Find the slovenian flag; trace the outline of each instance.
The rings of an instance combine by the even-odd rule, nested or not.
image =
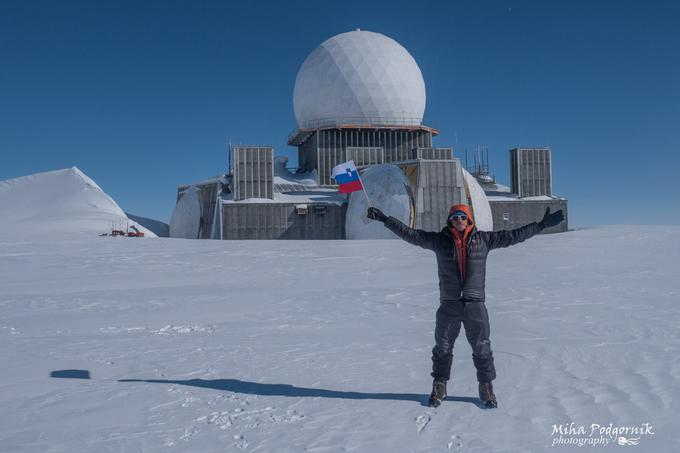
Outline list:
[[[339,193],[349,193],[361,190],[363,189],[363,187],[353,160],[346,162],[334,167],[331,175],[336,181],[339,187]]]

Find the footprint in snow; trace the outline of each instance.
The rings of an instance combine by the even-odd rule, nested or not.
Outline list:
[[[463,446],[460,436],[456,435],[451,435],[450,441],[448,442],[447,447],[448,451],[461,451]]]
[[[233,436],[234,440],[237,440],[236,445],[236,447],[240,449],[244,449],[248,447],[249,445],[242,434],[237,434]]]
[[[226,429],[233,424],[232,420],[228,412],[224,411],[219,412],[214,412],[207,416],[203,416],[196,419],[196,422],[209,424],[218,426],[222,430]]]
[[[424,430],[431,420],[431,416],[430,415],[426,413],[427,414],[422,414],[417,417],[416,416],[415,422],[417,429],[418,434],[419,436],[422,432]]]
[[[194,429],[190,430],[189,429],[185,429],[183,434],[181,435],[179,439],[184,441],[188,441],[191,440],[192,437],[196,435],[198,431]]]
[[[306,416],[294,410],[288,410],[285,415],[270,415],[269,420],[273,423],[294,423],[303,420]]]

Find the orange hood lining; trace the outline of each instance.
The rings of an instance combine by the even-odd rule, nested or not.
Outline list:
[[[449,217],[453,212],[458,211],[462,211],[466,213],[468,217],[468,229],[472,229],[473,226],[474,228],[474,218],[470,209],[468,205],[462,204],[455,204],[457,205],[452,205],[449,211]]]

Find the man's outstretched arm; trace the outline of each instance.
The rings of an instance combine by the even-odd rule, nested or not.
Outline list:
[[[387,228],[405,241],[429,250],[434,250],[435,246],[435,237],[437,233],[420,230],[411,228],[401,222],[395,218],[386,216],[383,212],[376,208],[370,207],[367,213],[367,217],[370,219],[379,221],[384,223]]]
[[[489,249],[501,248],[511,246],[521,242],[541,232],[543,229],[557,225],[564,220],[564,216],[562,210],[552,213],[548,207],[543,218],[540,222],[534,222],[513,230],[502,231],[485,233],[488,235],[488,245]]]

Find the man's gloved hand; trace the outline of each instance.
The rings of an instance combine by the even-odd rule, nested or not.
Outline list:
[[[564,220],[563,210],[560,210],[554,213],[550,213],[550,208],[548,207],[541,222],[539,224],[543,229],[551,227],[557,225]]]
[[[384,223],[388,218],[382,211],[377,208],[373,207],[369,207],[367,213],[367,217],[370,219],[379,221]]]

